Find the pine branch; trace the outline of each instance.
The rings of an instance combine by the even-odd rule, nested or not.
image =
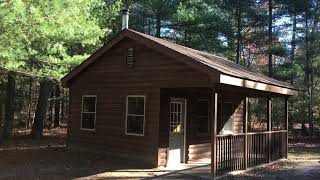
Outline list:
[[[57,83],[60,81],[56,79],[53,79],[55,78],[45,76],[37,75],[30,73],[25,72],[17,70],[11,70],[0,65],[0,73],[2,72],[4,74],[8,74],[6,73],[12,72],[23,77],[29,77],[37,79],[47,78],[48,79],[55,83]]]

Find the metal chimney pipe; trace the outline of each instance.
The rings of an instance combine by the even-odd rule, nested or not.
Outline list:
[[[127,29],[128,29],[129,14],[129,9],[122,9],[121,13],[122,15],[122,30]]]

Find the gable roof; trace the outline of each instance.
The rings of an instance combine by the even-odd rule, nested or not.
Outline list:
[[[125,29],[119,33],[119,34],[98,50],[85,61],[78,66],[74,69],[68,74],[62,78],[62,82],[64,86],[72,79],[104,53],[124,38],[127,37],[148,45],[148,47],[155,49],[160,49],[165,53],[169,54],[173,54],[185,57],[182,61],[188,64],[196,64],[206,68],[216,70],[223,74],[236,78],[240,78],[243,80],[247,80],[255,82],[262,83],[274,86],[279,87],[287,88],[293,90],[297,89],[289,84],[266,76],[259,73],[253,72],[242,66],[234,63],[224,58],[211,54],[193,49],[173,43],[163,39],[158,38],[135,31],[129,29]]]

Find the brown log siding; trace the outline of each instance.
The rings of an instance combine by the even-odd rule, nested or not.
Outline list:
[[[79,147],[102,151],[108,153],[112,156],[117,156],[142,160],[155,166],[158,165],[158,142],[163,134],[159,129],[160,105],[160,87],[186,87],[190,86],[203,87],[209,87],[211,83],[208,76],[203,74],[176,60],[169,58],[162,54],[151,50],[144,45],[138,44],[131,40],[125,39],[114,47],[79,74],[76,78],[72,80],[70,89],[71,99],[69,127],[68,134],[69,139],[68,143],[70,147]],[[125,119],[126,95],[146,95],[145,129],[145,133],[144,137],[125,135]],[[90,94],[97,95],[96,131],[95,132],[80,130],[81,108],[81,95]],[[136,51],[135,68],[130,70],[126,68],[125,52],[127,47],[134,47]],[[161,104],[165,103],[161,101]]]

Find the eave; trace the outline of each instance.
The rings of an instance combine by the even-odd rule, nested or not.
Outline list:
[[[220,74],[220,83],[223,84],[235,86],[239,87],[252,89],[256,90],[270,92],[285,95],[292,96],[296,96],[298,95],[298,91],[294,89],[291,89],[283,87],[273,85],[260,82],[256,82],[251,80],[235,77],[223,74]]]

